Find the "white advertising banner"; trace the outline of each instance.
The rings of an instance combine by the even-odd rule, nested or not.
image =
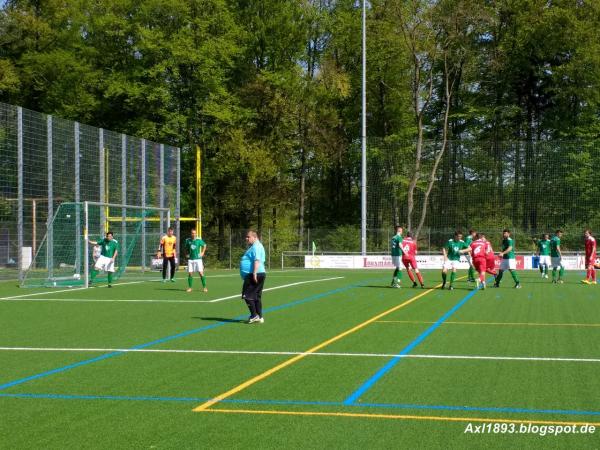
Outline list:
[[[393,269],[392,258],[387,255],[369,255],[365,256],[355,255],[305,255],[305,268],[346,269]],[[420,269],[441,269],[443,266],[443,255],[416,255],[417,264]],[[584,255],[570,255],[562,257],[562,263],[566,270],[584,270]],[[529,270],[537,268],[537,258],[533,256],[529,256],[517,255],[517,270]],[[458,269],[468,269],[469,265],[465,257],[461,257],[461,261],[458,265]],[[497,261],[496,267],[499,268],[500,259],[496,257]]]

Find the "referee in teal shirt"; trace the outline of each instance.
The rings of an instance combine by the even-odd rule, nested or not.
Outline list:
[[[242,297],[245,301],[250,311],[250,316],[247,323],[264,323],[264,319],[262,315],[262,304],[261,300],[266,274],[264,265],[265,261],[265,251],[261,242],[259,241],[257,233],[253,230],[249,230],[246,234],[246,239],[250,246],[243,255],[240,262],[240,274],[243,280]]]

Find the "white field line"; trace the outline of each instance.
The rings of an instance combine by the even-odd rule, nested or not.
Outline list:
[[[80,287],[78,288],[72,288],[34,293],[0,298],[0,300],[9,300],[47,294],[78,291],[87,289],[84,287]],[[163,280],[159,278],[144,279],[138,278],[134,281],[117,283],[113,283],[113,286],[136,284],[147,282],[159,282]],[[211,275],[211,278],[222,278],[235,277],[240,276],[238,272],[228,274],[223,274]],[[290,272],[297,272],[307,269],[297,269],[293,270],[281,270],[269,272],[275,274],[282,274]],[[95,287],[98,288],[106,287],[105,285],[99,285]]]
[[[574,358],[552,357],[487,356],[465,355],[444,355],[422,354],[411,354],[399,356],[397,354],[375,353],[341,353],[323,352],[319,353],[266,351],[222,350],[195,350],[173,349],[132,349],[110,348],[57,348],[35,347],[0,347],[0,351],[20,351],[43,352],[96,352],[107,353],[112,352],[135,353],[192,354],[215,354],[248,355],[292,356],[299,355],[327,357],[357,357],[388,358],[397,357],[401,358],[463,360],[522,361],[561,362],[583,362],[600,363],[600,358]]]
[[[70,292],[82,290],[86,290],[88,288],[82,287],[78,288],[70,288],[66,289],[49,291],[18,295],[16,296],[4,297],[0,298],[0,300],[10,300],[29,297],[32,296],[36,296],[48,294],[52,294],[66,292]],[[120,286],[134,284],[138,284],[150,281],[157,281],[155,280],[146,280],[144,281],[135,281],[119,283],[113,283],[113,286]],[[95,287],[98,288],[107,288],[103,285]]]
[[[241,298],[241,293],[232,295],[211,300],[196,300],[142,299],[76,299],[54,298],[25,298],[22,296],[0,298],[3,301],[28,301],[51,302],[121,302],[144,303],[213,303],[235,298]],[[303,281],[264,289],[263,292],[275,290],[305,284],[342,279],[345,277],[333,277],[329,278]],[[61,292],[69,292],[75,290],[74,288],[70,290],[53,291],[56,293]],[[44,293],[39,293],[37,294],[27,294],[30,295],[39,295]],[[81,287],[76,290],[82,289]]]

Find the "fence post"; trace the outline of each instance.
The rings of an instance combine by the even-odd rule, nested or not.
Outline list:
[[[18,184],[17,189],[18,193],[17,222],[17,255],[18,273],[19,281],[23,282],[23,260],[22,256],[23,248],[23,192],[24,188],[23,177],[23,112],[22,107],[17,107],[17,172]]]
[[[271,268],[271,229],[269,226],[268,231],[268,240],[269,238],[268,249],[269,253],[268,260],[268,265],[269,271]]]
[[[127,141],[127,137],[124,133],[121,136],[121,202],[123,205],[127,205],[127,194],[126,190],[127,186],[127,168],[126,166],[127,162],[126,155]],[[122,254],[125,255],[127,250],[126,221],[126,209],[122,207],[121,216],[122,221],[121,225],[122,235],[121,233],[122,244],[121,248],[122,250]]]
[[[142,208],[146,207],[146,143],[145,139],[141,139],[141,149],[140,147],[141,155],[141,200]],[[141,218],[142,222],[141,237],[142,242],[141,259],[141,268],[142,272],[145,272],[146,246],[146,224],[145,217],[146,211],[143,209]]]
[[[176,204],[175,208],[176,232],[177,239],[176,244],[177,255],[180,255],[180,220],[181,212],[180,214],[181,200],[180,186],[181,180],[181,155],[180,148],[176,146],[175,150],[176,154],[176,162],[177,166],[176,177]]]
[[[49,278],[53,278],[53,196],[53,155],[52,116],[48,114],[46,123],[47,127],[47,163],[48,177],[47,194],[48,198],[47,213],[47,227],[46,250],[46,266]]]
[[[231,271],[232,267],[232,230],[230,225],[229,227],[229,268]]]

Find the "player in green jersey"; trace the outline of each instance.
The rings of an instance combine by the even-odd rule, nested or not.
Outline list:
[[[503,232],[502,251],[498,253],[502,259],[501,266],[494,285],[496,288],[500,287],[500,283],[504,271],[509,270],[515,283],[514,287],[518,289],[521,288],[520,281],[516,271],[516,264],[514,240],[512,239],[510,230],[504,228]]]
[[[118,242],[114,237],[112,231],[108,231],[105,238],[94,241],[88,239],[89,244],[100,247],[100,253],[91,272],[90,284],[94,281],[99,272],[103,271],[107,272],[108,287],[112,288],[113,274],[115,271],[115,262],[118,255],[118,250],[119,246]]]
[[[475,271],[470,253],[466,253],[466,257],[469,264],[468,275],[468,282],[475,282]],[[475,238],[477,233],[474,229],[470,229],[469,234],[465,237],[464,242],[468,248]]]
[[[463,235],[461,231],[456,231],[453,239],[449,239],[443,248],[444,263],[442,273],[442,284],[441,289],[444,289],[446,284],[448,270],[452,270],[450,277],[450,282],[449,289],[452,290],[454,289],[453,285],[456,278],[456,270],[460,261],[460,256],[469,251],[469,248],[463,240]]]
[[[187,292],[191,292],[193,283],[193,275],[196,271],[200,277],[204,292],[207,292],[206,282],[204,272],[203,257],[206,251],[207,245],[201,238],[197,238],[197,234],[195,229],[191,229],[191,237],[187,238],[184,244],[185,251],[188,258],[188,262],[187,266],[188,270],[188,287]]]
[[[558,229],[555,234],[550,241],[550,253],[552,264],[553,269],[552,274],[552,282],[561,284],[563,283],[564,269],[562,262],[561,239],[563,234],[562,230]],[[558,280],[557,277],[557,270],[558,272]]]
[[[403,234],[403,227],[397,225],[395,228],[396,233],[391,240],[391,251],[392,263],[395,267],[391,284],[391,287],[400,288],[401,279],[402,277],[401,266],[401,262],[402,250],[401,246],[403,239],[402,232]]]
[[[549,234],[544,234],[542,238],[536,242],[537,252],[536,252],[539,258],[539,268],[542,278],[548,278],[548,269],[551,263],[550,256],[551,247],[550,244]]]

